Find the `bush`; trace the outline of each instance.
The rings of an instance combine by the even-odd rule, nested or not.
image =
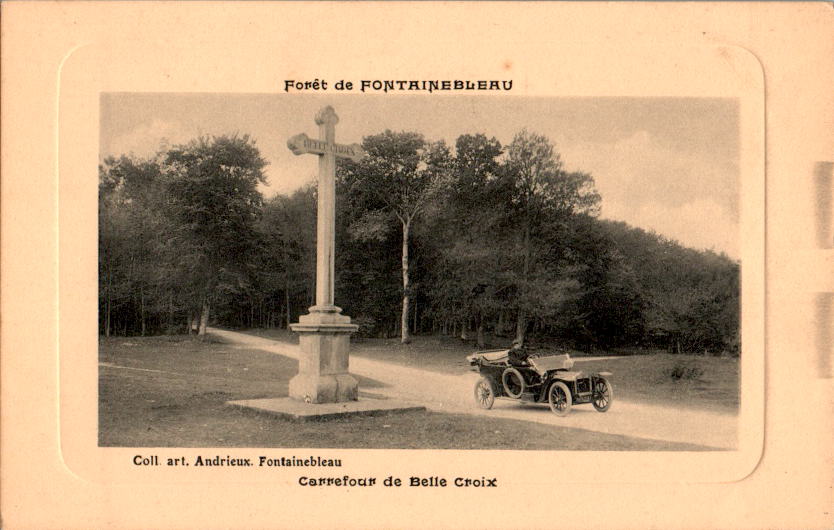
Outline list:
[[[703,376],[704,371],[701,367],[694,363],[678,362],[666,371],[666,375],[674,381],[687,380],[696,380]]]
[[[376,321],[373,317],[365,315],[361,315],[352,319],[352,323],[358,326],[358,330],[354,336],[355,339],[359,340],[371,337],[376,327]]]

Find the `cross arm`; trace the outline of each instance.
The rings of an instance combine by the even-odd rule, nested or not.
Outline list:
[[[306,134],[302,133],[290,138],[287,143],[288,148],[296,155],[306,154],[309,153],[319,155],[331,154],[338,157],[348,158],[358,163],[366,154],[360,145],[356,143],[348,145],[335,143],[329,143],[322,140],[317,140],[309,138]]]

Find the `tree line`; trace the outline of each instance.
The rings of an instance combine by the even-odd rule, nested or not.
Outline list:
[[[598,217],[601,198],[589,173],[566,170],[559,154],[547,137],[522,129],[507,146],[483,134],[462,134],[453,145],[426,140],[421,133],[385,131],[362,139],[367,156],[360,161],[339,160],[337,167],[336,302],[360,327],[360,336],[409,338],[414,333],[452,334],[481,345],[512,340],[555,343],[585,349],[631,346],[659,347],[678,352],[739,352],[739,264],[724,255],[690,249],[654,233]],[[315,301],[316,184],[266,200],[259,191],[266,162],[249,136],[200,137],[186,144],[164,148],[151,158],[109,157],[99,166],[99,328],[102,335],[204,333],[208,323],[230,327],[287,327]]]

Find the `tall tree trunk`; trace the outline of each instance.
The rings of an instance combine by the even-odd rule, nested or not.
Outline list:
[[[291,312],[290,303],[289,290],[289,286],[288,281],[285,287],[285,295],[286,317],[286,326],[283,328],[288,330],[291,322]]]
[[[107,286],[107,291],[105,332],[105,337],[110,337],[111,333],[111,315],[112,299],[111,292],[112,276],[111,271],[108,271]],[[108,257],[108,269],[110,268],[109,261],[109,254]]]
[[[526,315],[523,308],[524,301],[528,295],[527,283],[529,278],[532,251],[531,246],[531,239],[530,216],[529,211],[525,217],[524,230],[524,255],[522,276],[521,295],[522,299],[517,316],[515,340],[523,345],[525,338],[527,323]]]
[[[200,320],[198,334],[201,338],[205,336],[209,317],[209,311],[210,307],[207,299],[203,301],[202,309],[200,316]]]
[[[125,315],[125,319],[123,331],[123,336],[128,336],[128,323],[134,330],[135,328],[136,316],[135,291],[131,290],[129,299],[131,303],[129,310],[130,312]],[[128,271],[128,277],[130,280],[130,284],[132,287],[132,281],[134,278],[134,273],[135,257],[133,253],[131,253],[130,264]]]
[[[418,305],[416,301],[415,302],[414,307],[412,313],[412,333],[417,334],[418,332]]]
[[[401,343],[406,344],[410,342],[408,321],[410,296],[409,295],[409,249],[408,249],[410,225],[411,220],[406,218],[403,222],[402,260],[403,296],[402,303],[401,328]]]
[[[484,320],[483,315],[479,315],[477,327],[477,334],[476,338],[478,348],[485,348],[484,327]]]
[[[141,331],[141,336],[145,336],[146,332],[146,316],[145,307],[144,286],[140,283],[140,309]]]
[[[169,290],[168,303],[169,310],[168,319],[168,328],[167,333],[173,333],[174,325],[174,316],[173,299],[173,295]]]
[[[523,345],[525,338],[527,323],[526,316],[523,309],[519,309],[517,314],[516,331],[515,341]]]

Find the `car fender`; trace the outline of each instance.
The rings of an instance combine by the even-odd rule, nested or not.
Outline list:
[[[567,371],[561,370],[556,371],[550,372],[547,377],[542,383],[539,398],[539,402],[545,402],[547,399],[547,392],[551,385],[556,382],[570,383],[567,385],[572,393],[577,378],[587,377],[585,373],[580,371]]]

